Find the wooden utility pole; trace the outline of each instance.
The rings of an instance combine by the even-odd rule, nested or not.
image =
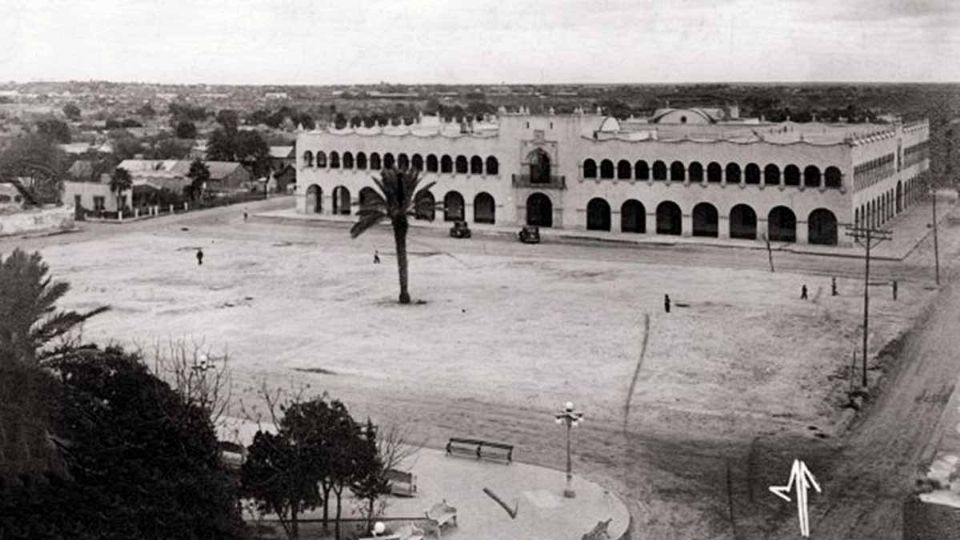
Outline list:
[[[935,282],[938,287],[940,284],[939,254],[938,249],[938,224],[936,211],[937,201],[937,191],[935,186],[931,186],[932,204],[932,216],[933,240],[935,260]]]
[[[867,374],[867,355],[869,324],[869,297],[871,248],[884,241],[892,238],[892,231],[866,227],[848,227],[846,233],[854,239],[856,243],[865,248],[864,306],[863,311],[862,369],[862,385],[865,389],[868,385]]]

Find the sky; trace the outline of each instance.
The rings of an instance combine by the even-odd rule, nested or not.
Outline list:
[[[0,81],[63,80],[99,80],[172,83],[293,84],[440,83],[455,84],[537,83],[824,82],[960,82],[960,0],[264,0],[0,0]]]

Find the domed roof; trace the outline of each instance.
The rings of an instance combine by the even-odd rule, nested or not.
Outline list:
[[[606,116],[598,129],[599,132],[604,132],[615,133],[620,131],[621,127],[619,121],[615,117],[611,116]]]

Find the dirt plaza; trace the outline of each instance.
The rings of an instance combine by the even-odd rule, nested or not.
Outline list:
[[[411,291],[418,305],[396,306],[396,271],[391,239],[385,230],[351,242],[344,227],[250,222],[226,211],[124,230],[101,228],[63,239],[22,242],[40,249],[56,277],[72,282],[65,308],[110,304],[112,310],[87,324],[84,337],[147,347],[153,341],[187,337],[229,354],[235,382],[234,399],[255,409],[257,386],[308,386],[343,400],[354,414],[409,427],[436,449],[452,436],[473,436],[515,444],[517,461],[562,468],[563,435],[551,416],[568,399],[586,413],[586,423],[574,441],[575,471],[624,496],[643,538],[727,536],[720,489],[724,462],[736,454],[741,443],[762,437],[830,444],[843,410],[852,350],[858,345],[862,300],[862,260],[777,254],[778,272],[770,273],[764,251],[689,247],[630,249],[548,244],[524,247],[504,239],[451,240],[435,233],[414,231],[411,240]],[[925,263],[877,263],[870,350],[877,352],[905,333],[934,296]],[[884,282],[900,279],[898,301]],[[670,314],[663,311],[663,294],[674,299]],[[207,254],[201,267],[193,257],[198,246]],[[839,295],[831,296],[830,279],[836,276]],[[808,286],[810,299],[800,300],[800,285]],[[374,249],[379,250],[384,264],[372,264]],[[956,254],[955,244],[945,240],[944,252]],[[927,256],[924,247],[911,257]]]

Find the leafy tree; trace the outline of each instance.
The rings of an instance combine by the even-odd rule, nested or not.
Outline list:
[[[143,152],[143,144],[135,138],[130,132],[122,129],[110,131],[108,137],[113,148],[115,157],[120,160],[132,159]]]
[[[261,177],[269,174],[270,158],[270,154],[269,147],[263,137],[257,131],[236,131],[234,147],[235,151],[234,160],[245,164],[251,167],[256,177]]]
[[[204,121],[210,114],[203,106],[195,106],[185,103],[171,103],[168,107],[169,114],[173,117],[173,121],[178,122],[181,120],[198,121]]]
[[[75,121],[79,121],[81,118],[81,110],[76,104],[71,102],[66,104],[62,109],[66,117],[70,120]]]
[[[118,166],[111,177],[110,185],[110,190],[116,194],[117,200],[117,206],[118,210],[122,210],[124,208],[123,193],[127,190],[132,188],[132,178],[129,172],[124,168]]]
[[[189,155],[192,144],[188,141],[184,141],[179,138],[168,136],[157,138],[152,144],[151,148],[146,153],[147,159],[184,159]]]
[[[255,435],[241,470],[243,495],[257,500],[258,511],[276,514],[288,538],[293,539],[299,538],[299,520],[302,513],[317,507],[321,500],[318,484],[320,476],[318,469],[321,463],[309,457],[319,455],[319,449],[296,445],[288,433],[273,434],[259,430]]]
[[[137,114],[145,118],[151,118],[155,116],[157,112],[153,108],[149,102],[143,104],[137,111]]]
[[[277,513],[289,538],[296,538],[299,533],[298,516],[305,510],[323,505],[323,527],[327,527],[330,519],[329,506],[336,496],[335,537],[340,538],[340,523],[344,490],[355,485],[369,486],[358,475],[370,469],[364,463],[373,463],[377,447],[365,438],[360,427],[352,418],[343,403],[337,400],[327,401],[321,397],[306,401],[297,398],[281,406],[265,392],[272,420],[277,429],[276,435],[258,431],[241,472],[243,493],[255,499],[261,510]]]
[[[190,168],[187,177],[191,179],[190,194],[192,198],[197,199],[202,195],[205,183],[209,181],[210,175],[209,169],[205,163],[198,158],[191,162]]]
[[[56,303],[70,290],[67,282],[54,282],[48,274],[49,268],[37,252],[30,255],[16,248],[5,260],[0,254],[0,351],[5,357],[30,365],[35,364],[38,358],[45,356],[42,350],[48,343],[66,334],[76,326],[93,316],[107,310],[103,307],[84,313],[57,310]]]
[[[206,156],[208,161],[233,161],[236,153],[235,148],[235,132],[231,132],[223,128],[217,128],[211,134],[208,140]]]
[[[222,109],[216,114],[216,121],[227,130],[237,130],[239,123],[239,116],[236,110]]]
[[[66,441],[62,450],[69,476],[30,486],[21,486],[0,497],[0,530],[11,532],[6,538],[52,539],[57,538],[98,539],[243,538],[243,527],[236,504],[236,493],[220,460],[216,436],[204,409],[184,403],[178,394],[147,370],[139,357],[116,348],[83,347],[64,350],[49,363],[59,386],[55,395],[60,398],[55,425],[56,440]]]
[[[46,139],[56,143],[61,143],[63,144],[71,142],[71,136],[69,128],[65,122],[55,119],[45,119],[36,123],[37,132]]]
[[[197,128],[193,122],[186,120],[182,120],[177,123],[175,130],[176,137],[182,139],[195,139],[197,136]]]
[[[28,134],[16,138],[0,152],[0,177],[6,180],[26,179],[22,184],[39,204],[50,204],[59,202],[62,185],[62,178],[67,167],[67,159],[65,154],[53,141],[39,134]]]
[[[378,430],[368,418],[355,454],[356,464],[350,489],[356,498],[364,503],[363,514],[367,519],[367,529],[371,529],[376,515],[377,500],[390,492],[390,485],[386,475],[386,465],[381,456],[379,450],[380,444]]]
[[[421,179],[417,170],[403,171],[387,169],[382,171],[380,179],[373,178],[380,191],[368,197],[358,213],[358,220],[350,230],[351,237],[356,238],[382,221],[389,220],[393,230],[397,256],[400,289],[399,304],[409,304],[411,299],[408,290],[408,265],[406,239],[409,228],[408,217],[415,216],[418,210],[427,210],[421,206],[430,205],[424,196],[436,182],[431,182],[418,189]]]

